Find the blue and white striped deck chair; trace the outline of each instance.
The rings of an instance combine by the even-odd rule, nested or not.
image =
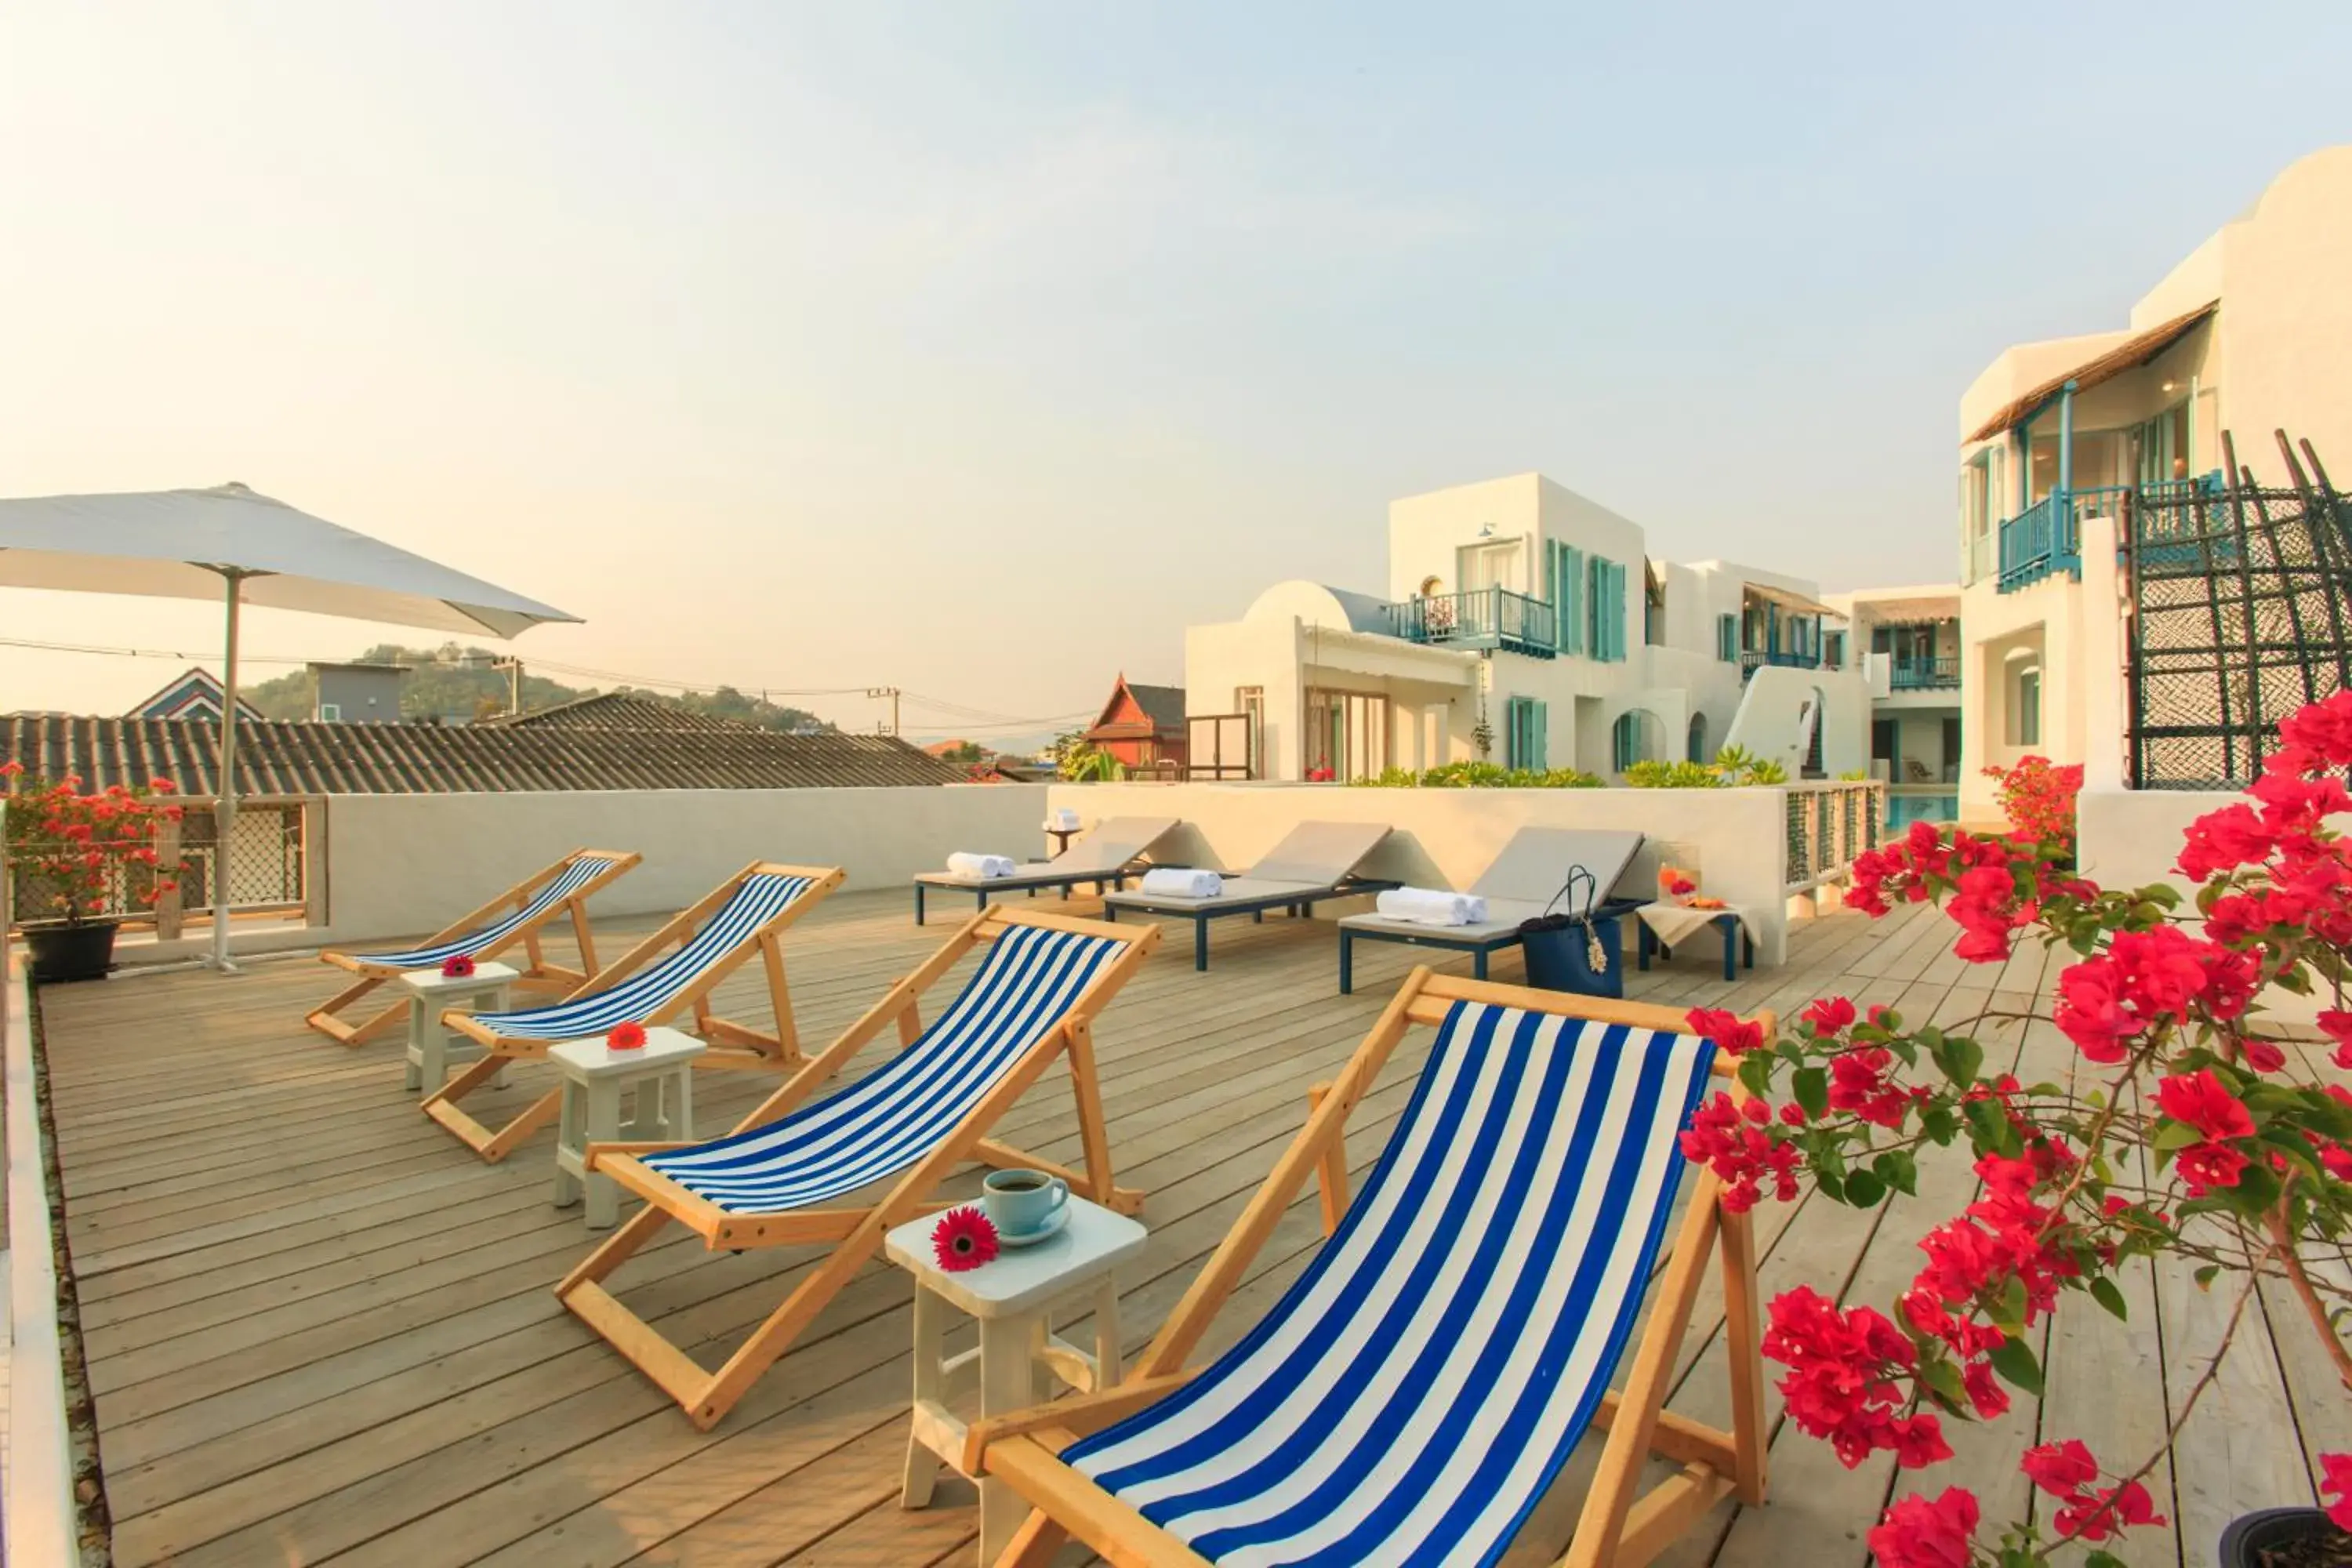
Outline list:
[[[659,928],[589,982],[555,1003],[516,1011],[469,1014],[453,1009],[443,1014],[444,1027],[483,1047],[484,1055],[422,1101],[422,1110],[494,1163],[559,1112],[561,1090],[551,1089],[499,1129],[487,1128],[457,1103],[515,1060],[541,1059],[562,1040],[603,1037],[625,1020],[649,1026],[674,1023],[690,1008],[690,1030],[710,1045],[696,1067],[784,1070],[800,1063],[784,963],[782,933],[845,879],[841,868],[753,862]],[[709,993],[756,952],[762,956],[775,1027],[772,1033],[712,1015]]]
[[[1159,939],[1155,927],[1123,927],[997,904],[979,913],[726,1138],[697,1144],[599,1143],[587,1151],[588,1165],[646,1200],[646,1206],[557,1287],[558,1297],[671,1395],[700,1429],[713,1426],[881,1247],[886,1232],[935,1205],[939,1185],[965,1161],[1058,1173],[1076,1194],[1132,1214],[1143,1194],[1114,1185],[1093,1053],[1091,1023]],[[603,1281],[672,1219],[698,1232],[710,1250],[824,1243],[834,1249],[716,1372],[707,1371],[605,1290]],[[989,1138],[990,1130],[1057,1058],[1067,1056],[1085,1169],[1066,1168]],[[901,1047],[883,1067],[819,1100],[810,1095],[894,1020]],[[927,1029],[919,1023],[919,997],[965,954],[983,942],[987,951],[960,993]],[[888,1181],[880,1200],[862,1206],[839,1201]]]
[[[308,1025],[352,1047],[394,1027],[406,1016],[408,1003],[396,1003],[355,1026],[338,1016],[339,1012],[404,973],[437,967],[460,953],[481,963],[495,960],[520,942],[528,957],[520,984],[568,988],[596,976],[598,968],[585,907],[588,898],[639,863],[638,854],[582,848],[546,867],[405,952],[358,953],[331,950],[320,953],[321,961],[360,976],[358,981],[307,1015]],[[583,964],[579,971],[547,962],[541,950],[541,929],[568,911]]]
[[[1714,1047],[1673,1010],[1434,976],[1417,970],[1336,1084],[1318,1089],[1307,1125],[1128,1380],[1116,1389],[979,1424],[968,1440],[966,1466],[1008,1480],[1037,1508],[998,1559],[998,1568],[1044,1565],[1070,1535],[1118,1563],[1465,1567],[1498,1563],[1591,1426],[1608,1435],[1564,1564],[1634,1568],[1727,1495],[1763,1501],[1764,1457],[1752,1244],[1745,1215],[1724,1213],[1713,1173],[1698,1172],[1663,1273],[1655,1268],[1684,1171],[1676,1135],[1718,1080]],[[1323,1180],[1327,1241],[1302,1276],[1232,1350],[1193,1375],[1181,1365],[1312,1171]],[[1721,1240],[1734,1431],[1717,1431],[1660,1409],[1707,1261]],[[1360,1195],[1346,1200],[1343,1121],[1412,1022],[1435,1024],[1439,1033],[1410,1103]],[[1620,1394],[1609,1390],[1654,1281],[1656,1293]],[[1654,1452],[1679,1468],[1637,1500],[1633,1490]]]

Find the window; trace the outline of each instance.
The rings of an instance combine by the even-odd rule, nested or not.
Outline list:
[[[1594,660],[1618,663],[1626,658],[1625,567],[1594,555],[1590,563],[1588,647]]]
[[[1612,728],[1612,771],[1622,773],[1641,758],[1641,731],[1638,713],[1629,710],[1619,716]]]
[[[1717,616],[1717,652],[1719,659],[1726,662],[1737,662],[1739,655],[1738,616],[1727,613]]]
[[[1555,608],[1556,647],[1560,653],[1572,654],[1583,652],[1585,622],[1584,559],[1581,550],[1556,540],[1549,542],[1550,563],[1548,572],[1548,588]]]
[[[1466,546],[1458,551],[1459,573],[1464,591],[1474,592],[1489,588],[1514,588],[1514,570],[1522,548],[1517,541]]]
[[[1704,712],[1695,712],[1690,719],[1687,732],[1686,758],[1693,763],[1706,763],[1713,759],[1707,749],[1707,721]]]
[[[1830,668],[1843,668],[1844,664],[1844,649],[1846,635],[1843,631],[1825,633],[1822,662]]]
[[[1234,689],[1234,710],[1244,716],[1248,751],[1246,777],[1264,778],[1266,763],[1265,749],[1264,693],[1262,687],[1254,686]]]
[[[1506,708],[1506,766],[1540,771],[1548,767],[1548,706],[1541,701],[1521,696],[1508,699]]]
[[[340,704],[321,702],[319,709],[319,721],[324,722],[339,722],[342,721]]]
[[[1384,695],[1310,688],[1306,692],[1307,731],[1302,766],[1303,772],[1328,768],[1336,780],[1347,781],[1376,775],[1389,764],[1389,703]]]
[[[1665,611],[1665,583],[1662,575],[1645,563],[1644,640],[1646,646],[1664,646],[1666,621]]]
[[[2039,745],[2041,739],[2041,697],[2042,675],[2037,666],[2021,670],[2017,679],[2017,710],[2015,718],[2016,743],[2022,746]]]

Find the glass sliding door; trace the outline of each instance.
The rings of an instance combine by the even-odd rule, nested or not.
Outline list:
[[[1307,689],[1304,767],[1309,772],[1328,768],[1334,779],[1345,781],[1375,776],[1390,765],[1390,702],[1384,694],[1312,688]]]

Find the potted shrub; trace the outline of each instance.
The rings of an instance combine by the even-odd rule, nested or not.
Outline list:
[[[35,980],[47,983],[102,977],[110,968],[116,931],[125,907],[150,906],[175,888],[182,863],[163,864],[154,843],[161,825],[181,819],[183,807],[153,797],[170,793],[170,782],[157,780],[143,793],[115,785],[100,794],[83,795],[80,779],[69,776],[53,784],[23,780],[21,764],[11,762],[0,767],[8,786],[6,837],[18,924],[26,940]]]
[[[2352,807],[2352,689],[2296,713],[2248,797],[2201,817],[2188,829],[2176,869],[2200,889],[2190,911],[2169,885],[2109,891],[2074,871],[2074,770],[2021,766],[2009,837],[1980,837],[1924,824],[1857,860],[1848,905],[1881,916],[1896,901],[1936,902],[1958,924],[1958,957],[1997,965],[2027,938],[2072,953],[2046,1005],[2032,1011],[2071,1046],[2071,1082],[2021,1082],[1993,1064],[1978,1040],[1835,996],[1814,1001],[1780,1039],[1721,1011],[1695,1011],[1692,1025],[1738,1058],[1738,1089],[1701,1108],[1682,1141],[1686,1155],[1717,1172],[1735,1207],[1812,1188],[1828,1200],[1863,1207],[1917,1188],[1917,1157],[1930,1146],[1967,1148],[1979,1185],[1919,1243],[1927,1266],[1890,1300],[1838,1302],[1801,1286],[1770,1302],[1762,1353],[1780,1366],[1788,1417],[1853,1467],[1883,1451],[1907,1472],[1952,1458],[1943,1423],[2000,1415],[2014,1388],[2040,1392],[2035,1330],[2067,1295],[2126,1317],[2125,1269],[2160,1258],[2216,1295],[2231,1325],[2211,1356],[2175,1369],[2185,1394],[2173,1431],[2210,1388],[2242,1321],[2313,1335],[2345,1388],[2352,1388],[2352,1292],[2338,1266],[2352,1226],[2352,1095],[2326,1067],[2352,1070],[2352,841],[2327,825]],[[2121,1568],[2134,1527],[2161,1522],[2148,1477],[2168,1451],[2096,1455],[2074,1434],[2048,1431],[2016,1461],[2042,1500],[2032,1521],[1985,1520],[1967,1489],[1905,1492],[1869,1533],[1868,1547],[1885,1568],[2028,1568],[2060,1554],[2088,1568]],[[2266,1568],[2352,1562],[2352,1454],[2319,1455],[2321,1509],[2272,1510],[2237,1521],[2222,1547],[2224,1563]],[[2263,1004],[2281,991],[2316,1001],[2315,1039],[2293,1039]]]

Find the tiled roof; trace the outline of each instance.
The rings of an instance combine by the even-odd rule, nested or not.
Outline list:
[[[194,666],[130,710],[131,716],[159,718],[218,719],[225,690],[219,679],[202,668]],[[257,721],[262,715],[250,702],[240,697],[238,705],[241,717]]]
[[[1186,695],[1183,688],[1129,683],[1128,689],[1157,729],[1163,732],[1183,733],[1186,728]]]
[[[1129,682],[1121,675],[1096,723],[1084,735],[1089,741],[1149,737],[1180,738],[1187,734],[1185,689]],[[1115,718],[1122,694],[1131,698],[1143,715],[1142,720]]]
[[[583,697],[546,709],[482,721],[483,727],[508,729],[612,730],[740,733],[773,733],[763,727],[725,718],[692,712],[674,705],[616,693]]]
[[[246,795],[934,785],[962,781],[962,771],[892,737],[835,733],[795,735],[747,727],[654,731],[589,727],[379,725],[261,721],[239,726],[237,787]],[[0,761],[14,760],[44,779],[76,774],[90,788],[168,778],[182,795],[203,797],[217,793],[217,729],[213,723],[20,713],[0,718]]]

